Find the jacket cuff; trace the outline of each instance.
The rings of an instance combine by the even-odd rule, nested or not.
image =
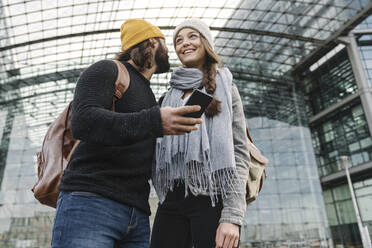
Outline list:
[[[219,223],[224,222],[235,224],[241,226],[243,225],[243,221],[245,213],[241,211],[234,208],[228,208],[224,207],[221,213],[221,217],[219,221]]]

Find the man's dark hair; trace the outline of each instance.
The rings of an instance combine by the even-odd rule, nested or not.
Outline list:
[[[135,64],[139,67],[139,71],[142,72],[146,69],[150,69],[153,65],[152,63],[153,59],[153,55],[151,49],[151,44],[149,40],[146,40],[132,47],[125,51],[117,53],[115,57],[116,60],[122,60],[127,61],[131,59],[132,59]],[[160,38],[155,38],[156,39],[160,44]]]

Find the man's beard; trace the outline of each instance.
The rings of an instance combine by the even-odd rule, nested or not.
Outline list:
[[[166,50],[161,42],[155,54],[155,60],[157,67],[157,71],[156,69],[155,74],[158,74],[168,72],[170,68],[168,52],[167,54]]]

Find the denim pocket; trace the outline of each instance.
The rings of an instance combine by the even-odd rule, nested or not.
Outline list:
[[[75,191],[71,192],[71,195],[74,196],[78,196],[93,197],[101,197],[101,196],[95,193],[83,191]]]

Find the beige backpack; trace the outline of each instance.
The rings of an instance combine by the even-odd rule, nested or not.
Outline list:
[[[251,137],[247,127],[246,132],[248,137],[250,141],[249,148],[250,155],[251,161],[249,165],[249,174],[246,189],[246,200],[247,204],[249,204],[256,200],[261,189],[263,185],[263,181],[264,179],[263,174],[266,179],[266,171],[265,169],[269,161],[266,157],[262,155],[259,149],[254,145]]]

